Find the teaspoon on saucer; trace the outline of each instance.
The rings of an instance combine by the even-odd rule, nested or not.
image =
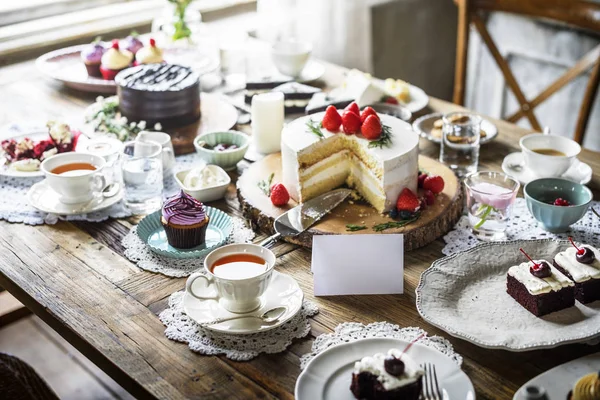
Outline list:
[[[238,319],[249,318],[254,318],[262,320],[262,322],[269,323],[275,322],[287,311],[287,307],[280,306],[270,309],[266,311],[260,315],[241,315],[232,317],[222,318],[217,318],[213,320],[208,322],[202,323],[202,325],[212,325],[224,322]]]
[[[107,198],[112,197],[118,193],[120,188],[120,184],[115,182],[116,183],[113,183],[109,184],[102,189],[102,193],[103,197]]]

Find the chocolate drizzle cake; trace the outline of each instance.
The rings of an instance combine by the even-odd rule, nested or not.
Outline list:
[[[144,120],[150,125],[158,123],[167,128],[184,126],[197,121],[200,117],[200,92],[199,75],[189,68],[184,66],[165,64],[148,64],[127,69],[119,73],[115,79],[119,101],[119,111],[130,121],[137,121]]]

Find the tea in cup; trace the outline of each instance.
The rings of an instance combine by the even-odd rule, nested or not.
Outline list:
[[[261,304],[261,298],[270,283],[276,259],[273,253],[264,247],[252,244],[230,244],[212,251],[206,258],[204,262],[204,273],[193,273],[186,282],[186,291],[193,296],[201,300],[215,299],[227,310],[234,313],[246,313],[257,309]],[[194,283],[198,280],[205,280],[206,285],[202,287]]]
[[[106,185],[106,180],[102,173],[106,163],[103,157],[95,155],[83,153],[72,152],[70,153],[63,153],[55,155],[43,161],[40,167],[46,178],[48,184],[53,190],[59,194],[59,200],[65,204],[75,204],[90,201],[94,196],[99,195],[102,190]]]
[[[554,135],[544,135],[536,133],[522,137],[519,142],[526,167],[537,176],[542,178],[551,177],[558,177],[562,175],[572,166],[581,150],[580,144],[566,137]]]

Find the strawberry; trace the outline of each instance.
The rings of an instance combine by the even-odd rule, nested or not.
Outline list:
[[[338,132],[341,124],[342,124],[342,118],[339,114],[337,110],[334,106],[330,105],[327,108],[324,116],[322,122],[322,126],[329,131],[334,132]]]
[[[361,124],[360,118],[358,114],[351,111],[345,111],[342,117],[342,124],[344,133],[348,135],[355,134],[360,132]]]
[[[423,188],[423,185],[425,180],[428,176],[428,174],[422,173],[419,175],[418,176],[418,188]]]
[[[420,206],[420,201],[415,194],[408,188],[404,188],[400,194],[397,200],[396,206],[398,211],[407,211],[413,213],[419,210]]]
[[[363,109],[362,113],[360,115],[361,123],[364,123],[366,119],[369,115],[375,115],[379,120],[379,117],[376,112],[372,107],[368,106],[367,107]]]
[[[279,182],[271,187],[270,199],[273,205],[280,207],[286,205],[289,201],[290,197],[288,192],[284,185]]]
[[[424,198],[427,205],[433,205],[435,201],[435,197],[434,193],[430,190],[425,190],[424,193]]]
[[[387,96],[384,102],[389,104],[398,105],[399,103],[397,99],[395,97],[391,96]]]
[[[381,134],[382,130],[382,126],[380,121],[378,117],[373,115],[368,115],[361,127],[361,132],[364,137],[369,140],[375,140],[379,138]]]
[[[426,189],[430,190],[435,194],[441,193],[443,191],[445,184],[443,178],[440,176],[429,176],[424,180],[423,184],[423,188]]]
[[[358,115],[360,115],[360,110],[356,102],[353,102],[347,106],[344,110],[347,111],[351,111]]]

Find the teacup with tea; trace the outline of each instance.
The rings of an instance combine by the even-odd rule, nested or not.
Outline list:
[[[525,166],[537,176],[542,178],[549,177],[558,177],[562,175],[572,166],[581,150],[580,144],[566,137],[555,135],[544,135],[536,133],[522,137],[519,143],[524,157]]]
[[[212,299],[217,300],[227,310],[234,313],[246,313],[257,309],[261,304],[261,297],[269,286],[276,259],[273,253],[264,247],[252,244],[231,244],[212,251],[206,258],[204,262],[204,272],[191,274],[186,283],[186,291],[193,296],[202,300]],[[204,280],[207,285],[194,284],[198,280]]]
[[[43,161],[40,167],[46,178],[48,184],[53,190],[59,194],[59,199],[62,203],[69,204],[75,204],[85,202],[91,200],[95,195],[99,195],[106,184],[106,180],[102,173],[106,162],[102,157],[90,154],[73,152],[71,153],[63,153],[55,155]]]

